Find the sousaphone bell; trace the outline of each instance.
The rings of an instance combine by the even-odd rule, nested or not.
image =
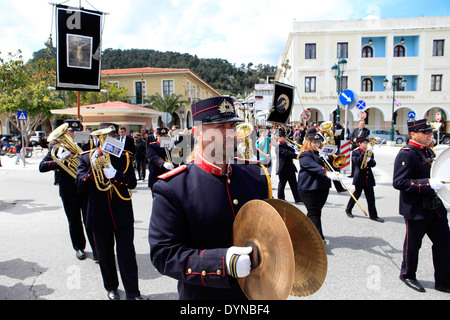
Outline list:
[[[327,255],[323,241],[316,228],[305,214],[295,206],[283,200],[273,199],[250,201],[242,207],[236,217],[233,227],[233,245],[242,247],[249,246],[253,248],[251,255],[252,268],[249,276],[237,280],[248,300],[286,300],[290,295],[300,297],[311,295],[319,290],[325,281],[327,270]]]

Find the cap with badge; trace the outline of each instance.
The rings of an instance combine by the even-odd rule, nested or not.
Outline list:
[[[324,137],[318,133],[318,132],[315,127],[311,128],[310,128],[307,133],[307,140],[313,142],[322,142],[324,141]]]
[[[68,124],[68,126],[67,130],[74,131],[82,131],[83,129],[83,127],[80,120],[68,119],[63,122]]]
[[[168,128],[157,128],[157,130],[156,134],[159,136],[166,136],[170,133],[169,132]]]
[[[116,129],[115,130],[109,134],[113,134],[118,135],[119,130],[119,126],[117,124],[113,123],[103,122],[105,123],[100,123],[99,128],[100,129],[104,129],[109,127],[112,126]]]
[[[365,136],[361,136],[356,138],[356,143],[370,142],[370,138]]]
[[[191,107],[193,116],[193,122],[200,122],[203,124],[213,124],[231,122],[243,122],[243,120],[238,117],[235,110],[234,101],[229,97],[215,97],[203,100],[193,103]]]
[[[421,119],[419,120],[413,120],[407,121],[408,131],[409,132],[419,132],[431,130],[432,132],[434,128],[432,127],[426,119]]]

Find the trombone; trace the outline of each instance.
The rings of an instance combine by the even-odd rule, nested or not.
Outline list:
[[[327,160],[325,155],[321,155],[321,151],[324,149],[318,149],[319,153],[319,155],[325,162],[325,163],[330,170],[337,176],[340,182],[344,187],[353,199],[363,212],[366,217],[367,215],[367,213],[366,212],[358,201],[353,194],[349,189],[344,183],[337,172],[335,171],[333,167]],[[335,164],[335,163],[340,156],[336,156],[333,154],[334,159],[333,164]]]

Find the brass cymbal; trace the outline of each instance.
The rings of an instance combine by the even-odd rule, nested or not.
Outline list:
[[[241,247],[248,246],[253,246],[252,259],[252,269],[249,276],[238,279],[240,287],[249,300],[283,300],[287,299],[292,289],[294,278],[295,265],[293,248],[289,233],[281,217],[273,207],[265,201],[257,200],[252,200],[247,203],[241,208],[236,217],[233,227],[233,245]]]
[[[289,232],[292,242],[295,260],[295,276],[291,295],[301,297],[311,295],[320,289],[325,280],[327,272],[327,253],[322,239],[316,228],[305,214],[295,206],[285,201],[277,199],[266,199],[265,201],[273,207],[282,218]]]

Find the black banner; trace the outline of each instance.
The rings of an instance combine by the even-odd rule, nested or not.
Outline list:
[[[275,82],[274,97],[272,107],[267,118],[267,122],[282,124],[285,124],[288,120],[293,108],[294,100],[294,87],[290,85],[284,84],[279,82]]]
[[[97,11],[92,11],[81,8],[74,8],[60,5],[56,5],[57,54],[57,78],[56,89],[61,90],[92,91],[100,91],[101,73],[101,59],[94,53],[101,50],[102,18],[102,13]]]

